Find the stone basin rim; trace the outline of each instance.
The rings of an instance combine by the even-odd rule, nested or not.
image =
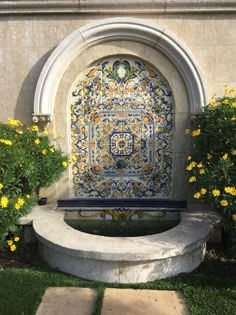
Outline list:
[[[23,219],[25,224],[32,222],[37,239],[45,245],[67,255],[98,260],[125,261],[142,261],[170,258],[177,255],[182,255],[193,250],[203,245],[208,239],[212,223],[212,217],[202,213],[182,213],[180,223],[175,227],[162,233],[144,236],[132,237],[113,237],[94,235],[75,230],[64,222],[64,211],[56,210],[56,206],[45,206],[35,207],[33,211],[29,217]]]

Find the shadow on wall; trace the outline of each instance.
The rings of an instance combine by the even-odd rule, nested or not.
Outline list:
[[[22,121],[27,124],[31,125],[32,123],[32,117],[34,100],[34,96],[37,83],[39,76],[44,65],[47,60],[52,52],[55,48],[53,48],[43,55],[32,67],[28,74],[25,78],[22,84],[17,100],[14,114],[14,118],[18,119]]]

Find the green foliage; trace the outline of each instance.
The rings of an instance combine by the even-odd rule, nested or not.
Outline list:
[[[195,189],[194,198],[199,199],[210,206],[214,210],[221,214],[225,226],[231,235],[232,243],[236,255],[236,96],[232,96],[233,90],[226,87],[224,96],[220,98],[214,99],[209,104],[205,106],[203,112],[193,117],[192,124],[193,129],[186,132],[193,137],[193,156],[188,156],[188,164],[186,168],[189,174],[189,182],[193,184]]]
[[[68,164],[68,158],[62,152],[60,148],[57,148],[51,143],[46,131],[39,133],[39,128],[36,126],[28,127],[17,120],[9,119],[8,124],[0,123],[0,249],[5,245],[5,239],[9,232],[13,233],[20,217],[28,213],[35,204],[38,198],[37,193],[40,188],[49,186],[59,179]],[[11,250],[15,250],[15,244],[9,245]]]

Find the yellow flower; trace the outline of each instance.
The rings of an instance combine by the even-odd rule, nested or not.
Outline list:
[[[193,161],[186,167],[186,170],[190,170],[188,171],[193,170],[191,169],[195,167],[197,163]]]
[[[232,220],[235,221],[236,221],[236,214],[233,214],[232,216]]]
[[[38,132],[39,130],[38,126],[35,125],[31,127],[31,130],[34,131]]]
[[[23,198],[19,197],[16,203],[15,204],[15,209],[19,210],[23,205],[25,202]]]
[[[213,196],[218,197],[216,196],[220,196],[220,190],[216,189],[213,189],[212,192]]]
[[[15,205],[15,209],[18,210],[19,210],[21,206],[17,203]]]
[[[21,130],[17,130],[15,131],[19,134],[23,134],[23,131]]]
[[[20,197],[19,197],[17,201],[17,203],[21,206],[25,203],[24,199]]]
[[[191,165],[188,165],[186,168],[186,170],[191,171],[192,169]]]
[[[13,253],[16,249],[16,245],[14,244],[10,246],[10,249]]]
[[[209,105],[212,107],[214,107],[218,105],[218,103],[216,101],[212,100]]]
[[[47,154],[47,150],[45,149],[43,149],[42,152],[43,155],[46,155]]]
[[[192,161],[186,168],[186,170],[190,171],[198,164],[196,162]]]
[[[227,160],[228,156],[228,154],[226,152],[222,157],[223,160]]]
[[[28,199],[31,197],[29,196],[31,195],[27,194],[24,196]]]
[[[37,139],[34,141],[36,145],[40,144],[40,140],[38,139]]]
[[[198,168],[202,168],[203,166],[202,162],[201,162],[198,164],[197,165]]]
[[[12,126],[22,126],[22,124],[19,120],[15,120],[11,118],[8,118],[8,124]]]
[[[12,145],[12,141],[10,140],[0,139],[0,142],[5,144],[8,145]]]
[[[54,150],[53,147],[52,149],[51,147],[50,150],[53,154]]]
[[[233,187],[228,187],[230,186],[224,188],[225,192],[231,194]]]
[[[236,102],[233,102],[232,105],[235,109],[236,107]]]
[[[201,188],[200,193],[203,195],[205,195],[207,191],[205,188]]]
[[[48,131],[46,129],[42,132],[46,135],[48,135]]]
[[[224,199],[220,201],[221,206],[225,207],[228,206],[228,201]]]
[[[3,187],[4,187],[2,183],[0,183],[0,189],[1,191]]]
[[[196,177],[195,176],[191,176],[189,179],[190,184],[191,183],[196,181]]]
[[[190,134],[190,129],[188,128],[186,129],[185,130],[185,134],[188,135]]]
[[[231,153],[232,155],[236,155],[236,150],[232,150]]]
[[[13,240],[7,240],[7,245],[9,246],[13,245]]]
[[[0,206],[3,208],[7,208],[9,201],[8,197],[6,196],[2,196],[0,200]]]
[[[5,140],[5,144],[8,145],[12,145],[12,141],[10,140]]]
[[[231,121],[235,121],[236,119],[236,117],[234,115],[231,119]]]
[[[199,199],[201,197],[201,193],[199,192],[198,192],[194,194],[194,198]]]
[[[234,196],[236,196],[236,188],[234,188],[234,190],[230,193]]]
[[[228,187],[230,186],[224,188],[225,192],[230,194],[234,196],[236,196],[236,188],[234,187]]]
[[[200,175],[205,174],[205,170],[204,169],[200,169],[199,172],[199,174],[202,174]]]
[[[209,161],[212,157],[213,156],[209,153],[207,153],[207,158]]]
[[[17,242],[21,239],[20,238],[19,236],[15,236],[14,241]]]
[[[229,103],[229,100],[227,99],[225,99],[222,103],[225,105]]]
[[[200,135],[201,131],[200,129],[197,129],[192,131],[192,136],[195,137]]]
[[[68,163],[65,161],[63,161],[63,166],[66,167],[68,166]]]

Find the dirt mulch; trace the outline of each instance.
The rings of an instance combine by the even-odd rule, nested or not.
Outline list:
[[[203,261],[199,267],[193,272],[198,273],[202,273],[218,277],[224,277],[229,278],[236,279],[236,257],[232,258],[229,253],[227,253],[222,245],[222,244],[218,245],[208,245],[208,246],[205,257]]]
[[[21,268],[36,266],[42,265],[43,263],[38,253],[38,249],[37,244],[30,244],[26,245],[24,244],[19,247],[15,252],[10,252],[9,250],[3,251],[5,252],[0,252],[0,268],[8,267]]]

